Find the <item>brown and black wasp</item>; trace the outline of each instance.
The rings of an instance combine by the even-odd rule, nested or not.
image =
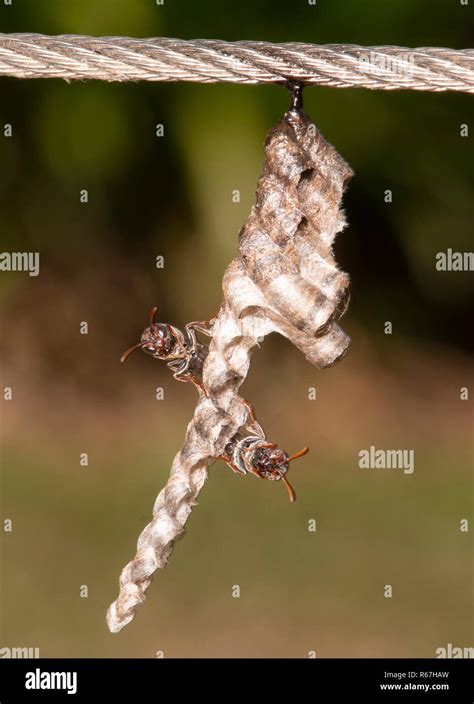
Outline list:
[[[191,382],[207,396],[208,394],[202,382],[202,375],[203,365],[208,353],[208,348],[197,340],[196,331],[201,332],[208,336],[212,336],[212,325],[214,318],[208,321],[194,321],[186,324],[183,332],[169,323],[159,323],[155,321],[157,310],[155,306],[150,312],[149,325],[143,332],[139,342],[122,354],[120,361],[124,362],[135,349],[141,349],[155,358],[160,359],[167,362],[167,366],[172,370],[175,379],[185,382]]]
[[[309,451],[308,446],[290,456],[276,444],[268,442],[263,428],[257,420],[253,408],[249,402],[245,401],[251,422],[245,426],[246,434],[239,431],[225,447],[223,454],[215,458],[225,461],[234,472],[241,475],[252,474],[260,478],[272,481],[282,481],[285,485],[291,502],[296,501],[296,493],[286,477],[290,462],[304,455]]]
[[[185,382],[191,382],[209,398],[209,394],[202,381],[203,365],[208,353],[208,347],[197,340],[196,332],[200,332],[208,336],[212,336],[212,325],[215,318],[205,321],[194,321],[185,325],[184,333],[169,323],[159,323],[155,321],[157,309],[155,306],[150,312],[149,325],[142,334],[139,342],[127,350],[120,358],[123,363],[135,349],[141,349],[155,358],[163,360],[172,371],[175,379]],[[272,481],[282,481],[286,486],[290,500],[295,502],[296,496],[295,491],[286,478],[290,462],[308,453],[307,447],[290,456],[275,443],[268,442],[265,432],[256,417],[253,407],[248,401],[244,400],[248,413],[249,422],[226,445],[223,454],[213,459],[225,461],[234,472],[241,475],[252,474],[260,478]]]

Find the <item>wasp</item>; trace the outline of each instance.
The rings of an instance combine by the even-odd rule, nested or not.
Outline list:
[[[212,324],[215,318],[205,321],[194,321],[186,324],[184,332],[168,323],[157,323],[155,319],[158,308],[154,307],[150,310],[149,325],[143,332],[139,342],[131,347],[122,354],[120,361],[124,362],[135,349],[141,349],[155,358],[160,359],[167,362],[167,366],[172,370],[175,379],[185,382],[191,382],[207,396],[209,395],[202,382],[203,365],[208,353],[208,348],[197,340],[196,334],[197,330],[208,336],[212,336]]]
[[[290,456],[276,444],[267,441],[265,433],[257,419],[253,408],[249,402],[245,401],[251,422],[245,426],[248,435],[238,432],[225,447],[224,453],[214,459],[225,461],[234,472],[241,475],[252,474],[260,478],[272,481],[282,481],[286,488],[291,502],[296,501],[296,493],[286,477],[290,462],[308,453],[309,448],[305,447],[298,452]]]

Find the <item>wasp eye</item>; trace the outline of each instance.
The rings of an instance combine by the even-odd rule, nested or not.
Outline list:
[[[167,326],[163,324],[159,323],[155,323],[150,329],[152,335],[161,339],[168,337],[169,334]]]

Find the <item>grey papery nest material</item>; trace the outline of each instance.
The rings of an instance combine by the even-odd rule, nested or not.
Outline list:
[[[227,268],[223,281],[224,299],[213,327],[213,333],[204,367],[203,380],[210,397],[201,393],[183,445],[174,460],[168,482],[156,499],[152,520],[140,534],[136,556],[121,572],[119,597],[108,609],[107,620],[111,632],[118,632],[133,619],[136,607],[145,600],[145,593],[156,570],[165,566],[176,541],[184,535],[186,522],[207,477],[209,466],[247,421],[248,407],[239,395],[239,388],[247,376],[252,348],[268,333],[277,332],[285,336],[318,368],[330,366],[343,356],[350,340],[336,322],[347,307],[349,279],[337,266],[331,251],[335,236],[346,225],[340,204],[345,185],[353,173],[349,166],[302,112],[295,109],[286,113],[280,123],[268,132],[265,144],[265,166],[257,188],[255,205],[239,236],[238,255]]]

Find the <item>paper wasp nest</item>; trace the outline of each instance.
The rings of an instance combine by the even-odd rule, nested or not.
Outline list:
[[[351,169],[302,112],[292,108],[268,134],[265,146],[265,166],[257,188],[255,205],[239,236],[238,255],[228,267],[223,280],[224,299],[217,316],[213,321],[209,348],[202,371],[202,389],[182,447],[174,459],[169,480],[156,499],[152,519],[139,536],[136,557],[121,571],[119,596],[109,609],[107,618],[110,631],[117,632],[133,619],[136,607],[145,600],[145,593],[156,570],[165,566],[176,542],[184,535],[187,519],[207,478],[209,465],[223,455],[228,444],[249,421],[249,405],[239,396],[239,389],[248,372],[252,347],[267,334],[273,331],[280,332],[301,350],[310,362],[321,368],[334,364],[346,351],[349,339],[336,323],[348,304],[348,276],[339,270],[333,257],[332,246],[335,236],[346,225],[340,204],[345,184],[352,174]]]
[[[268,134],[265,143],[265,166],[256,191],[256,202],[239,236],[239,255],[228,268],[223,283],[225,297],[238,318],[246,318],[246,325],[253,323],[261,336],[275,329],[292,341],[315,366],[322,368],[334,364],[346,351],[350,340],[336,322],[346,309],[349,298],[349,277],[338,268],[333,256],[332,247],[336,234],[346,225],[340,203],[345,186],[352,174],[351,168],[301,111],[290,110]]]

